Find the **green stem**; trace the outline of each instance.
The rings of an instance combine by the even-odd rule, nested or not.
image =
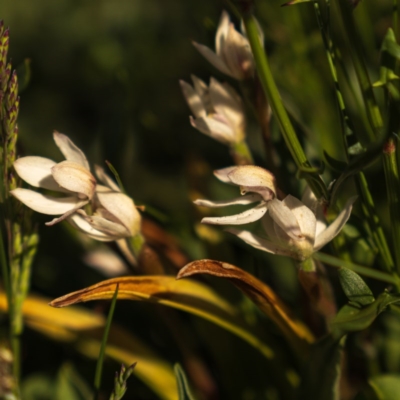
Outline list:
[[[338,0],[337,2],[339,6],[340,16],[343,26],[346,40],[348,41],[349,48],[355,70],[365,103],[366,112],[370,124],[373,129],[374,135],[370,137],[370,142],[373,142],[376,136],[378,136],[383,125],[381,114],[374,95],[373,88],[368,73],[358,34],[353,16],[353,11],[351,3],[347,0]]]
[[[394,265],[393,259],[384,233],[378,216],[376,213],[376,208],[366,180],[365,176],[362,172],[356,175],[358,191],[362,200],[362,207],[364,215],[366,218],[371,231],[372,236],[382,258],[384,269],[389,272],[393,271]]]
[[[144,244],[145,244],[145,240],[142,234],[141,235],[140,233],[135,236],[132,237],[130,241],[130,247],[132,251],[133,255],[136,259],[137,260],[138,259]]]
[[[10,285],[9,268],[7,260],[5,247],[4,245],[3,230],[1,226],[0,227],[0,260],[3,279],[3,285],[6,293],[8,305],[9,314],[11,315],[11,305],[12,297]]]
[[[358,265],[349,261],[340,259],[330,255],[321,252],[313,253],[313,258],[326,264],[334,267],[341,268],[346,268],[351,270],[361,275],[394,285],[399,288],[400,282],[400,278],[397,276],[393,276],[385,272],[370,268]]]
[[[383,160],[386,182],[387,191],[390,214],[392,239],[393,239],[393,246],[396,269],[398,274],[400,273],[400,245],[399,247],[400,239],[400,200],[399,196],[400,186],[399,177],[396,159],[396,145],[393,139],[391,137],[384,146],[383,153],[384,155]]]
[[[104,359],[107,342],[110,329],[115,308],[116,304],[119,287],[119,285],[117,284],[112,300],[106,323],[104,332],[100,348],[99,355],[96,367],[94,382],[95,394],[94,399],[96,400],[98,398],[101,382],[103,365],[104,363]]]
[[[230,147],[230,151],[236,165],[254,165],[254,161],[250,150],[246,142],[242,140],[242,142],[234,144]]]
[[[287,146],[296,164],[299,169],[311,167],[303,150],[281,99],[273,77],[270,68],[267,57],[262,47],[258,34],[257,25],[254,16],[250,13],[242,13],[243,20],[246,30],[247,35],[253,54],[259,78],[274,115],[277,119],[283,136]],[[314,194],[319,198],[323,197],[328,198],[328,194],[325,185],[319,175],[315,173],[313,174],[305,174],[305,178]]]
[[[314,262],[312,258],[309,258],[299,264],[300,267],[303,271],[308,272],[314,272],[316,271],[316,267]]]

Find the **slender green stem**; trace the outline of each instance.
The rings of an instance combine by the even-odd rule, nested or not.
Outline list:
[[[118,283],[112,299],[112,300],[105,327],[103,336],[100,348],[99,355],[96,367],[94,382],[95,394],[94,399],[97,400],[99,392],[101,383],[102,373],[103,366],[106,347],[109,333],[116,304],[119,287]]]
[[[384,156],[383,159],[386,182],[387,191],[390,214],[392,239],[393,239],[393,246],[396,269],[398,274],[400,273],[400,245],[399,247],[400,239],[400,200],[399,196],[400,188],[400,184],[396,158],[396,145],[393,139],[391,137],[385,145],[383,151]]]
[[[334,267],[341,268],[346,268],[351,270],[361,275],[378,280],[391,284],[396,285],[396,287],[399,287],[400,281],[399,277],[391,275],[385,272],[370,268],[358,265],[349,261],[340,259],[325,253],[318,252],[313,254],[313,258],[326,264]]]
[[[374,135],[369,138],[372,143],[377,135],[378,136],[383,125],[383,122],[379,108],[374,95],[373,88],[368,73],[362,50],[361,42],[357,31],[355,22],[353,18],[353,11],[351,3],[347,0],[338,0],[340,15],[344,30],[345,38],[348,42],[350,53],[352,57],[353,63],[360,87],[363,94],[367,116],[370,124],[373,129]]]
[[[359,173],[356,177],[358,191],[362,199],[362,207],[364,215],[366,218],[371,231],[372,236],[382,258],[384,269],[389,272],[393,271],[394,265],[392,255],[390,250],[378,216],[376,213],[376,208],[365,177],[364,173]]]
[[[246,142],[242,141],[243,142],[237,143],[232,145],[230,149],[231,154],[234,160],[236,165],[253,165],[254,161],[250,150]]]
[[[398,0],[393,0],[393,28],[395,35],[396,39],[398,39]]]
[[[314,272],[316,271],[316,267],[314,262],[312,258],[309,258],[307,259],[301,263],[299,265],[302,270],[306,272]]]
[[[12,297],[10,285],[9,268],[7,259],[6,254],[5,246],[3,235],[3,230],[1,226],[0,227],[0,260],[3,279],[3,285],[6,293],[9,313],[10,315]]]
[[[142,234],[141,235],[140,233],[135,236],[132,237],[130,241],[130,245],[133,255],[136,259],[137,260],[140,254],[144,244],[145,244],[145,240]]]
[[[298,168],[311,167],[303,150],[281,99],[273,77],[271,71],[267,57],[262,47],[258,34],[257,25],[254,16],[250,13],[244,13],[242,17],[246,30],[247,35],[253,54],[259,78],[274,115],[277,119],[283,136],[287,146]],[[324,197],[328,199],[328,194],[325,185],[317,173],[313,174],[305,174],[305,178],[312,190],[318,198]]]

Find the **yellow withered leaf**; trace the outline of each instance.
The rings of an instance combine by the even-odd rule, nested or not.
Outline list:
[[[25,323],[31,328],[57,341],[69,341],[80,352],[93,359],[97,359],[104,330],[105,318],[101,315],[80,307],[75,306],[63,309],[50,308],[48,304],[49,299],[31,295],[24,301],[23,312]],[[105,354],[119,363],[127,365],[137,362],[133,373],[145,383],[163,400],[177,400],[178,396],[176,380],[172,366],[160,358],[146,345],[140,340],[113,322],[109,335]],[[7,312],[7,301],[4,293],[0,293],[0,312]]]
[[[177,279],[189,277],[198,274],[206,274],[228,279],[259,307],[279,328],[292,345],[295,348],[303,352],[308,349],[308,345],[314,341],[314,337],[306,325],[294,317],[288,308],[272,289],[267,285],[249,273],[233,265],[219,261],[205,259],[192,262],[183,267],[178,274]]]
[[[192,280],[178,281],[174,277],[166,276],[140,276],[138,277],[126,277],[110,279],[53,300],[50,305],[56,307],[63,307],[77,303],[103,299],[111,299],[118,284],[118,299],[139,300],[161,304],[185,311],[201,317],[210,321],[237,335],[252,345],[270,360],[275,354],[243,321],[232,306],[207,286]]]

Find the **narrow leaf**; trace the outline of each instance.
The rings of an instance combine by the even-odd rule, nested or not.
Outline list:
[[[314,339],[313,335],[303,323],[292,316],[289,310],[271,288],[247,272],[233,265],[218,261],[205,259],[190,263],[180,270],[177,279],[185,278],[197,274],[207,274],[228,279],[258,306],[279,328],[293,346],[303,352]]]
[[[174,370],[177,381],[178,389],[179,400],[195,400],[195,398],[191,392],[191,390],[185,373],[179,363],[178,363],[174,365]]]
[[[72,343],[77,351],[94,360],[98,358],[105,322],[105,318],[101,315],[77,306],[61,309],[52,308],[48,306],[49,299],[30,295],[23,304],[23,314],[27,326],[45,335],[53,340]],[[138,363],[133,373],[163,400],[177,400],[176,381],[171,365],[159,357],[139,339],[114,323],[110,330],[106,355],[120,364],[130,365],[134,362]],[[5,294],[0,293],[0,313],[7,313],[7,303]]]
[[[101,344],[98,360],[96,366],[95,376],[94,381],[94,387],[97,392],[99,391],[101,383],[102,370],[104,361],[105,349],[106,349],[107,341],[110,329],[115,308],[118,292],[118,285],[117,285],[112,301],[108,315]]]
[[[52,301],[50,305],[54,307],[63,307],[82,302],[112,298],[117,284],[119,285],[118,299],[149,301],[150,302],[165,305],[188,312],[208,320],[239,336],[257,349],[270,360],[274,354],[272,350],[254,334],[246,324],[236,314],[235,309],[208,287],[192,280],[178,281],[173,277],[165,276],[142,276],[140,277],[124,277],[107,280],[86,288],[66,295]]]

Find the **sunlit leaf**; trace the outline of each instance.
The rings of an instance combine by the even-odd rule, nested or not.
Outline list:
[[[174,277],[164,276],[139,276],[135,277],[124,277],[107,280],[86,288],[66,295],[52,301],[50,305],[54,307],[63,307],[82,302],[105,299],[111,299],[115,291],[116,285],[119,285],[118,299],[147,301],[172,307],[194,314],[210,321],[230,331],[243,339],[255,347],[267,358],[272,358],[274,353],[268,346],[251,331],[237,314],[236,309],[219,296],[207,286],[191,280],[177,281]]]
[[[377,87],[387,85],[389,81],[399,79],[395,72],[397,66],[397,62],[400,58],[400,46],[397,44],[395,35],[393,29],[389,28],[385,37],[382,44],[381,51],[381,58],[380,77],[379,81],[375,82],[373,87]]]
[[[79,351],[88,357],[96,360],[99,353],[105,322],[105,318],[101,315],[76,306],[63,309],[56,309],[48,306],[49,299],[30,295],[23,304],[23,313],[27,326],[57,341],[69,342]],[[134,370],[134,374],[145,383],[163,400],[178,400],[175,376],[171,365],[160,358],[147,346],[139,339],[114,323],[110,330],[106,354],[120,364],[130,365],[135,362],[139,363]],[[7,307],[5,294],[0,294],[0,312],[7,312]]]
[[[260,308],[280,329],[294,347],[298,349],[302,349],[306,348],[308,344],[314,341],[313,335],[305,325],[292,315],[290,311],[271,288],[247,272],[237,267],[227,263],[213,260],[201,260],[190,263],[181,269],[177,277],[178,279],[188,277],[197,274],[207,274],[228,279],[236,286]]]

